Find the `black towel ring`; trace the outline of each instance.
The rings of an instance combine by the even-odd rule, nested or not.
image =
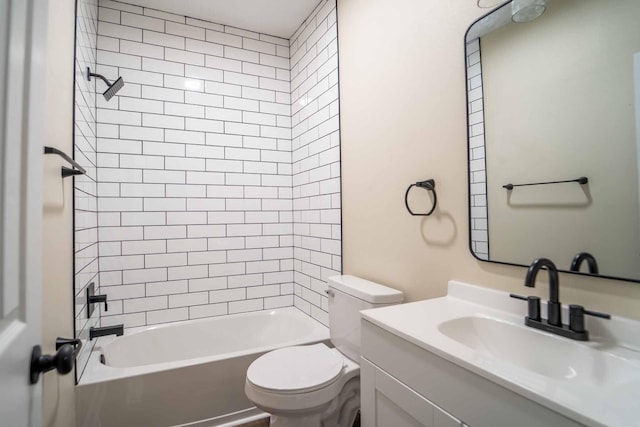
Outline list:
[[[435,190],[435,182],[432,178],[427,180],[414,183],[416,184],[411,184],[407,189],[405,195],[405,204],[406,208],[411,215],[416,216],[427,216],[431,215],[434,211],[437,205],[437,194]],[[408,197],[410,190],[414,187],[423,188],[433,193],[433,197],[434,199],[432,208],[426,213],[415,213],[410,209],[408,201]]]

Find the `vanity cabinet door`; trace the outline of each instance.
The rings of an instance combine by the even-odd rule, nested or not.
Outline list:
[[[451,416],[414,391],[363,358],[361,367],[362,395],[361,415],[363,427],[461,427],[462,423]]]

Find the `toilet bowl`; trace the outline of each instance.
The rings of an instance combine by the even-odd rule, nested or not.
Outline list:
[[[245,394],[259,408],[271,414],[271,427],[352,427],[360,405],[360,367],[358,362],[360,354],[360,310],[401,303],[404,294],[396,290],[352,276],[335,276],[328,279],[330,337],[335,349],[323,344],[287,347],[270,352],[256,359],[247,370]]]
[[[272,425],[279,426],[296,426],[300,427],[352,425],[359,406],[359,386],[344,387],[354,379],[359,383],[359,365],[323,343],[314,345],[289,347],[273,351],[256,360],[248,369],[245,390],[247,397],[263,410],[273,415],[274,419]],[[343,414],[337,413],[347,401],[354,401],[351,411],[344,409]],[[332,417],[336,420],[328,425],[327,421]],[[344,423],[339,423],[341,415]]]

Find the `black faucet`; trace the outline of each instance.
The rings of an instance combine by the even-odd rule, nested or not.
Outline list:
[[[123,324],[116,325],[107,327],[90,327],[89,334],[90,340],[93,340],[95,338],[110,335],[123,336]]]
[[[95,295],[95,283],[91,282],[86,289],[86,297],[87,317],[90,319],[95,309],[94,304],[104,303],[104,310],[108,312],[107,295]]]
[[[586,252],[580,252],[574,257],[571,263],[570,270],[574,272],[579,272],[582,262],[585,261],[587,262],[588,268],[590,274],[599,274],[599,271],[597,263],[594,257],[590,254]]]
[[[559,287],[558,272],[554,263],[550,260],[546,258],[538,258],[533,261],[529,267],[525,279],[525,286],[530,287],[534,287],[537,274],[539,270],[546,267],[549,274],[549,299],[547,303],[548,313],[548,317],[547,322],[553,326],[562,326],[561,313],[561,304],[559,300]]]
[[[589,310],[584,309],[584,307],[577,305],[570,305],[569,325],[563,325],[561,317],[561,304],[559,300],[559,287],[558,272],[556,266],[552,261],[546,258],[540,258],[533,261],[528,270],[525,279],[525,286],[530,287],[534,287],[537,274],[540,269],[546,268],[549,275],[549,299],[547,303],[548,314],[548,318],[544,319],[540,317],[540,298],[533,296],[526,297],[514,294],[509,295],[514,298],[524,300],[528,302],[528,314],[525,318],[525,325],[531,327],[558,335],[576,340],[585,341],[589,340],[589,334],[585,327],[584,316],[589,315],[602,318],[609,319],[610,315]]]
[[[104,303],[105,307],[105,311],[108,311],[107,295],[101,294],[103,295],[89,295],[87,298],[87,303],[90,304]]]

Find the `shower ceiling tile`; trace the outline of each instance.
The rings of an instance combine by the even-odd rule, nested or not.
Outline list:
[[[233,1],[223,0],[194,0],[186,1],[164,0],[128,0],[127,3],[173,13],[203,20],[267,34],[288,39],[321,1],[318,0],[237,0]],[[193,25],[197,25],[197,21],[190,21]]]

